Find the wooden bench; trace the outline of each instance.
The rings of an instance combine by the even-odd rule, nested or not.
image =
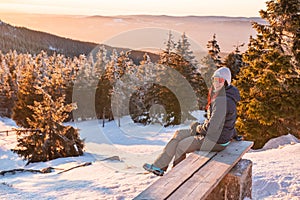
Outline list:
[[[158,200],[162,199],[179,200],[177,199],[183,200],[206,199],[208,196],[219,183],[238,162],[242,157],[252,146],[254,142],[246,141],[240,141],[238,142],[231,142],[226,149],[220,152],[206,152],[200,151],[192,153],[183,161],[151,185],[136,197],[135,198],[136,200],[145,199],[153,199]]]

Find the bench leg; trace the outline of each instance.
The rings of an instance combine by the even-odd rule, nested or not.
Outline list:
[[[231,170],[222,180],[218,185],[209,195],[206,199],[207,200],[242,200],[247,197],[251,199],[252,197],[251,193],[252,191],[252,161],[244,159],[242,159]]]

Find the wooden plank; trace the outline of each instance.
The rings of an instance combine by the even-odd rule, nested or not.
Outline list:
[[[144,199],[150,200],[148,199],[153,199],[157,200],[162,199],[166,199],[170,195],[196,172],[200,168],[204,165],[216,155],[216,152],[198,152],[197,154],[195,153],[190,154],[187,158],[180,163],[169,172],[151,185],[145,190],[133,199],[137,200]]]
[[[173,200],[184,199],[188,200],[193,199],[205,199],[218,184],[223,178],[235,165],[241,158],[252,146],[254,142],[246,141],[242,141],[238,142],[233,142],[224,150],[220,152],[215,156],[204,166],[198,171],[187,181],[171,195],[168,199]]]

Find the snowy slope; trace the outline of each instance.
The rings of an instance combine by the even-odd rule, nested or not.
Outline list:
[[[155,156],[162,148],[172,135],[173,131],[181,127],[162,128],[155,125],[147,128],[143,135],[134,135],[128,130],[136,129],[141,130],[142,127],[135,126],[126,119],[120,129],[115,122],[106,123],[105,129],[101,129],[97,121],[88,121],[76,123],[76,126],[81,129],[81,136],[85,138],[87,145],[85,155],[80,157],[57,159],[52,161],[41,163],[34,163],[25,167],[29,169],[40,169],[51,166],[55,168],[52,173],[44,174],[25,172],[20,172],[13,174],[6,174],[0,177],[0,199],[6,200],[17,199],[118,199],[131,199],[143,190],[150,184],[159,178],[150,174],[144,174],[140,164],[146,160],[153,160]],[[277,144],[279,143],[282,145],[275,148],[247,153],[244,158],[253,160],[253,199],[300,199],[300,165],[298,161],[300,153],[300,144],[290,136],[275,139]],[[0,171],[19,168],[24,168],[25,162],[9,150],[16,144],[16,139],[14,135],[7,136],[4,134],[0,134]],[[0,119],[0,131],[9,129],[15,126],[10,120]],[[81,167],[59,174],[63,169],[67,169],[86,162],[92,162],[92,165]],[[112,156],[119,156],[120,160],[102,160]],[[102,131],[102,135],[98,133]]]
[[[300,143],[292,145],[287,145],[283,147],[276,149],[272,149],[264,151],[248,153],[243,158],[249,159],[253,161],[253,190],[252,194],[254,199],[275,199],[300,200],[300,166],[299,162],[300,154]]]

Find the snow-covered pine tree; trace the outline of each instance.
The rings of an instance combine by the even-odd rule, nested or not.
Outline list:
[[[146,110],[143,114],[147,115],[141,118],[147,123],[151,121],[148,110],[150,108],[155,104],[158,104],[164,107],[167,113],[166,121],[165,125],[178,124],[183,120],[187,119],[192,117],[188,113],[194,108],[186,108],[188,107],[180,108],[178,100],[174,93],[169,89],[172,88],[176,88],[182,91],[177,91],[177,95],[181,93],[181,97],[190,98],[188,94],[184,94],[188,92],[182,88],[186,88],[183,82],[180,82],[170,74],[172,70],[176,70],[178,72],[190,83],[199,99],[203,96],[202,93],[206,88],[205,83],[200,74],[197,70],[196,62],[192,51],[190,48],[190,44],[186,35],[183,32],[181,39],[178,43],[176,49],[176,45],[173,40],[173,36],[171,32],[169,32],[168,39],[166,43],[166,49],[160,54],[160,58],[157,66],[161,70],[155,70],[156,80],[145,92],[145,95],[143,99],[144,103],[140,105]],[[168,80],[169,88],[159,84],[160,80],[164,80]],[[206,97],[206,93],[204,99],[203,97],[201,103]],[[162,69],[162,68],[166,67],[163,71]]]
[[[176,46],[176,53],[182,56],[184,59],[195,67],[196,67],[197,63],[197,62],[194,55],[193,51],[191,49],[191,45],[189,41],[187,36],[186,36],[185,32],[183,32],[180,39],[179,40]]]
[[[95,92],[97,84],[96,80],[93,77],[93,65],[94,63],[92,55],[89,55],[87,58],[85,55],[81,55],[77,58],[74,58],[74,63],[75,61],[77,69],[76,82],[76,88],[73,88],[76,90],[74,98],[76,101],[78,107],[79,108],[73,111],[75,116],[84,120],[91,118],[95,116],[94,109],[91,105],[86,103],[89,99],[95,98]]]
[[[44,61],[47,67],[46,68],[44,72],[43,81],[42,81],[45,85],[44,90],[51,95],[51,96],[54,101],[59,97],[60,97],[65,94],[66,98],[65,104],[69,104],[72,102],[72,98],[73,82],[76,79],[75,74],[72,74],[72,70],[70,64],[70,59],[65,57],[64,55],[54,53],[52,56],[48,56]],[[70,116],[67,120],[71,120]]]
[[[109,59],[106,65],[104,74],[101,76],[101,80],[98,83],[96,92],[95,107],[98,119],[99,118],[106,118],[110,120],[114,119],[113,118],[113,114],[111,108],[111,95],[113,90],[113,86],[115,83],[115,73],[114,71],[118,69],[118,53],[116,49],[113,49]]]
[[[96,61],[94,66],[93,71],[94,76],[98,78],[98,80],[102,77],[105,71],[106,66],[108,62],[107,55],[107,51],[104,45],[101,45],[99,48],[98,52],[96,54]]]
[[[192,118],[189,113],[191,108],[178,108],[179,104],[178,100],[177,100],[175,95],[167,88],[163,86],[163,87],[156,85],[156,89],[152,92],[159,94],[159,98],[163,105],[165,105],[168,116],[169,114],[169,119],[171,119],[174,121],[168,121],[168,124],[179,124],[183,120],[190,119]],[[186,60],[180,55],[174,52],[168,53],[166,51],[160,54],[160,59],[158,62],[159,65],[163,65],[177,71],[193,86],[194,80],[194,76],[196,72],[196,68],[192,64]],[[157,75],[162,79],[168,77],[168,84],[174,86],[173,88],[177,88],[181,91],[177,91],[182,95],[180,96],[187,98],[191,98],[184,93],[188,92],[182,88],[186,88],[183,82],[179,82],[176,78],[169,74],[170,70],[160,71],[162,73]]]
[[[59,55],[58,64],[59,65],[54,65],[59,69],[61,69],[62,78],[64,82],[63,82],[61,87],[62,89],[63,94],[67,95],[66,96],[66,99],[65,104],[69,104],[72,103],[73,99],[72,94],[73,96],[74,81],[75,83],[76,76],[74,68],[74,64],[72,59],[71,58],[67,58],[63,55]],[[69,121],[74,118],[71,112],[70,115],[68,119],[65,120]]]
[[[183,32],[180,39],[177,44],[176,47],[176,53],[184,58],[186,62],[190,63],[190,76],[184,76],[189,78],[187,79],[193,88],[195,93],[196,93],[198,99],[198,103],[201,109],[205,106],[206,102],[207,92],[208,94],[207,86],[204,79],[202,75],[198,69],[198,62],[195,58],[194,53],[191,49],[191,45],[185,33],[186,32]]]
[[[17,137],[18,143],[16,147],[13,151],[17,153],[25,159],[28,160],[28,163],[51,160],[56,158],[74,156],[78,156],[83,154],[83,142],[79,137],[78,130],[70,126],[65,126],[61,123],[67,118],[69,113],[74,109],[74,105],[72,104],[65,105],[65,96],[58,97],[55,101],[42,87],[44,86],[38,86],[33,86],[36,95],[41,97],[40,101],[34,101],[33,105],[28,105],[28,108],[33,112],[32,116],[27,118],[28,127],[33,131],[22,132],[21,130],[17,132]]]
[[[138,81],[137,78],[137,68],[129,57],[130,52],[126,52],[126,53],[122,51],[119,56],[117,60],[117,64],[114,69],[114,82],[113,87],[112,94],[114,98],[111,99],[112,110],[114,115],[114,119],[118,119],[118,123],[119,127],[121,125],[120,118],[125,115],[130,115],[129,110],[123,108],[127,108],[128,107],[123,105],[125,99],[127,98],[129,99],[132,92],[136,90],[136,85]]]
[[[165,51],[167,54],[171,54],[170,53],[175,51],[175,49],[176,45],[174,41],[174,37],[171,31],[169,31],[168,36],[168,38],[166,42],[165,43],[166,47]]]
[[[27,119],[34,120],[33,117],[33,111],[27,106],[32,106],[34,105],[34,101],[39,101],[41,100],[41,96],[35,92],[35,88],[33,86],[37,85],[37,81],[40,77],[38,72],[34,69],[36,65],[33,59],[32,62],[28,63],[24,67],[20,69],[20,76],[18,80],[18,84],[17,99],[14,105],[13,109],[12,118],[16,123],[19,126],[25,128],[30,128],[30,126]]]
[[[209,49],[208,52],[208,53],[215,64],[217,68],[219,68],[223,66],[223,64],[221,60],[221,56],[219,55],[221,51],[220,52],[220,47],[216,39],[216,34],[214,34],[212,40],[208,41],[207,48]]]
[[[150,57],[146,52],[143,57],[143,59],[140,63],[140,65],[136,67],[137,70],[135,74],[134,74],[139,82],[139,86],[138,84],[135,92],[131,95],[129,107],[130,115],[134,122],[137,122],[145,124],[151,123],[151,119],[149,115],[149,108],[146,104],[150,102],[145,98],[150,96],[147,94],[155,81],[155,79],[157,72],[154,63],[153,64]]]
[[[109,107],[108,102],[108,95],[106,94],[109,89],[109,82],[105,77],[105,73],[109,60],[107,56],[107,51],[104,45],[100,45],[98,49],[96,55],[96,61],[93,70],[93,76],[94,78],[97,82],[95,98],[95,107],[97,118],[105,118],[105,107]]]
[[[116,49],[113,49],[112,53],[110,57],[110,60],[107,65],[104,76],[108,81],[112,83],[112,85],[114,84],[115,80],[115,75],[114,77],[115,72],[114,72],[117,68],[118,70],[118,57],[119,57],[118,53]]]
[[[65,61],[64,56],[58,55],[48,56],[43,51],[34,59],[21,69],[19,81],[18,98],[14,108],[14,113],[13,118],[18,125],[29,130],[28,132],[18,131],[18,146],[13,150],[30,162],[45,161],[60,157],[77,156],[82,154],[83,142],[81,141],[77,130],[69,126],[65,127],[62,123],[73,109],[73,104],[66,104],[65,99],[65,90],[68,80],[72,79],[69,74],[69,69],[65,69]]]
[[[18,56],[17,56],[15,51],[13,52],[11,51],[5,55],[3,55],[0,50],[0,110],[1,108],[0,116],[9,117],[11,117],[13,105],[14,105],[16,99],[17,87],[17,68],[18,70],[17,60],[19,60]]]
[[[299,0],[272,0],[267,2],[267,9],[260,12],[262,18],[266,19],[269,24],[264,25],[256,23],[252,26],[257,30],[257,38],[250,38],[248,49],[242,57],[247,66],[243,67],[238,75],[238,79],[235,83],[240,90],[241,94],[242,100],[238,108],[239,116],[237,123],[238,131],[244,135],[246,139],[255,141],[254,147],[259,148],[263,146],[265,142],[274,137],[289,133],[294,134],[299,137],[299,125],[300,103],[299,99],[300,93],[300,84],[299,65],[296,65],[299,48],[297,45],[299,41],[299,22],[300,18],[299,13]],[[286,44],[294,44],[291,46]]]

